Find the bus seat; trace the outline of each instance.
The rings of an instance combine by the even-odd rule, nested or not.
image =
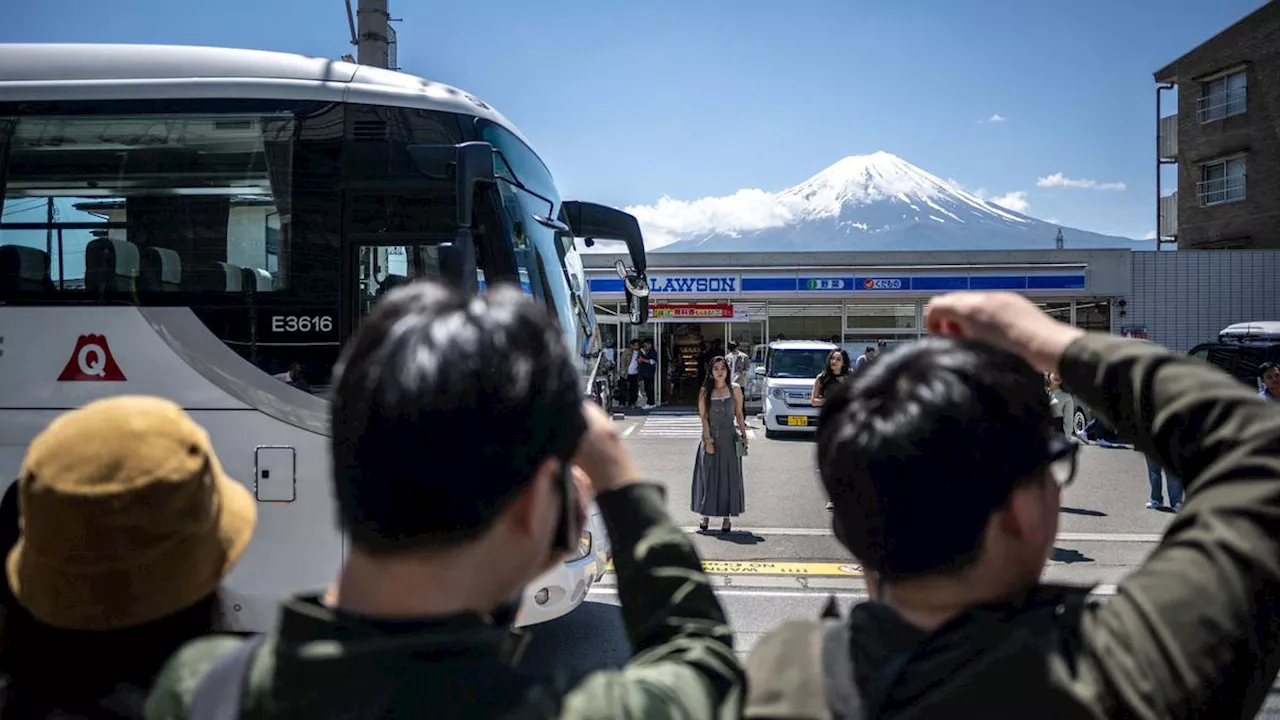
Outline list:
[[[140,254],[137,246],[130,241],[106,238],[98,238],[88,243],[85,253],[85,281],[87,290],[133,292],[140,269]]]
[[[269,271],[261,268],[246,267],[242,269],[243,277],[243,286],[246,292],[269,292],[273,290],[273,279]]]
[[[149,291],[165,291],[172,292],[180,289],[182,276],[181,257],[174,249],[150,246],[143,249],[141,255],[140,282],[140,288]]]
[[[0,291],[42,291],[55,289],[50,276],[49,256],[45,251],[26,246],[14,245],[2,245],[0,249]]]
[[[240,266],[220,261],[205,261],[196,264],[189,268],[189,272],[184,272],[184,279],[190,291],[215,292],[223,293],[230,292],[240,292],[243,285],[242,270]]]

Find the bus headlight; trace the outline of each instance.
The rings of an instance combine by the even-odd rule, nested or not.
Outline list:
[[[565,561],[567,563],[572,563],[587,557],[591,554],[593,547],[593,537],[590,530],[584,529],[580,537],[578,545],[576,549]]]

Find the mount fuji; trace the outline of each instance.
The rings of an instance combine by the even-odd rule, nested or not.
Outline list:
[[[650,252],[728,252],[942,250],[997,250],[1052,249],[1060,229],[1067,249],[1127,248],[1137,250],[1154,249],[1154,242],[1105,235],[1056,225],[1012,211],[968,192],[892,154],[884,152],[846,157],[799,184],[776,193],[754,192],[748,210],[750,229],[708,231],[685,236],[672,243],[655,248]]]

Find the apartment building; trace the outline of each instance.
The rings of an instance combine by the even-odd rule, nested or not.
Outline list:
[[[1157,228],[1162,243],[1175,243],[1179,249],[1280,249],[1280,0],[1272,0],[1154,74],[1157,87]],[[1162,186],[1161,169],[1168,164],[1177,166],[1177,185],[1169,195]],[[1177,88],[1176,114],[1162,116],[1161,100],[1165,92]]]

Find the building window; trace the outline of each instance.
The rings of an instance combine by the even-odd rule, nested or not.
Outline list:
[[[1201,170],[1202,177],[1197,187],[1199,203],[1201,207],[1245,200],[1246,195],[1246,158],[1239,157],[1202,165]]]
[[[1201,96],[1198,100],[1198,112],[1201,123],[1206,123],[1245,113],[1247,89],[1246,72],[1242,70],[1202,83]]]
[[[850,303],[846,307],[846,329],[855,331],[867,329],[876,330],[915,330],[917,310],[915,303],[896,305],[865,305]]]

